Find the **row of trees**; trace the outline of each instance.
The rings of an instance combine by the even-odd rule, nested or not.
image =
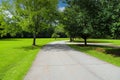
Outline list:
[[[58,15],[57,14],[57,10],[58,0],[2,0],[0,6],[1,4],[0,9],[0,25],[1,23],[0,28],[0,34],[2,35],[6,35],[8,33],[14,36],[17,32],[17,34],[22,32],[25,31],[31,33],[33,36],[33,45],[36,45],[36,35],[40,32],[44,30],[45,30],[46,27],[49,27],[54,25],[56,21]]]
[[[64,11],[62,12],[58,11],[58,5],[59,1],[57,0],[2,0],[2,2],[0,4],[0,35],[3,36],[9,33],[10,35],[14,36],[17,34],[28,32],[28,33],[32,34],[33,38],[33,45],[36,45],[36,38],[38,34],[50,34],[46,36],[59,37],[59,35],[66,37],[65,34],[69,36],[70,37],[70,41],[72,41],[77,37],[81,37],[84,39],[85,43],[86,46],[87,44],[87,38],[91,37],[98,38],[120,38],[120,17],[120,1],[118,0],[62,0],[66,5],[66,7]],[[57,26],[59,27],[54,27]]]
[[[65,29],[67,32],[70,38],[70,41],[73,41],[75,37],[82,37],[84,39],[85,43],[85,45],[87,45],[87,41],[86,41],[88,37],[101,38],[119,38],[120,32],[120,1],[118,0],[63,0],[67,5],[67,6],[64,12],[61,13],[62,18],[61,22],[65,25]]]
[[[63,25],[62,27],[59,25],[55,26],[46,26],[39,32],[38,33],[36,36],[38,38],[52,38],[50,37],[55,38],[56,37],[56,38],[60,37],[61,38],[66,38],[67,36],[64,31],[65,30],[61,30],[63,29]],[[0,37],[1,39],[6,38],[32,38],[33,36],[33,34],[29,32],[25,31],[22,31],[13,35],[10,35],[13,33],[6,33],[4,36],[3,33]],[[1,31],[3,31],[2,29]],[[12,32],[13,32],[13,31],[12,30]],[[55,35],[55,36],[54,37],[54,35]],[[56,36],[56,35],[57,35],[58,36]]]

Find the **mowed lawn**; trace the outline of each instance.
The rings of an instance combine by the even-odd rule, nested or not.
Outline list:
[[[32,45],[32,41],[34,40],[30,39],[1,39],[0,42],[0,80],[23,80],[24,77],[32,64],[32,63],[40,49],[46,44],[50,42],[55,41],[55,39],[50,38],[46,39],[42,38],[44,39],[37,39],[37,45],[39,46],[33,47]],[[56,39],[59,40],[64,40],[62,39]]]
[[[68,45],[71,47],[75,49],[83,52],[87,54],[95,57],[104,61],[108,62],[112,64],[120,67],[120,48],[116,48],[104,46],[97,46],[93,45],[89,46],[91,45],[86,46],[82,45]],[[91,43],[111,43],[111,45],[118,46],[120,46],[120,40],[106,39],[89,39],[88,42]],[[75,42],[83,42],[83,40],[78,40]]]
[[[119,40],[109,39],[88,39],[87,42],[90,43],[110,43],[114,45],[120,46],[120,40],[118,39]],[[76,39],[75,42],[84,42],[84,40],[82,39]]]

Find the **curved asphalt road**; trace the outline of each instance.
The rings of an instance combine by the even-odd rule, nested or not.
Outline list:
[[[73,49],[72,49],[65,44],[66,43],[62,41],[60,42],[54,42],[47,45],[41,50],[37,56],[36,60],[34,61],[33,65],[30,70],[26,76],[24,80],[120,80],[120,68],[107,63],[90,56],[78,51],[76,51]]]

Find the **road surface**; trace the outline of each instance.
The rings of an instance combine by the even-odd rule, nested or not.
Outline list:
[[[70,47],[67,46],[64,41],[59,41],[61,42],[54,42],[47,45],[41,50],[37,56],[37,57],[34,62],[33,65],[28,73],[24,79],[25,80],[120,80],[120,68],[112,65],[103,61],[97,59],[88,55],[70,48]]]

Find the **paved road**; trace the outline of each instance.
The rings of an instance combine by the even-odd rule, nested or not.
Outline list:
[[[54,42],[50,44],[49,44],[42,49],[39,53],[30,70],[26,76],[24,80],[120,80],[120,68],[107,63],[90,56],[87,55],[81,52],[77,51],[76,51],[73,49],[72,49],[66,45],[65,46],[65,42],[61,41],[62,42]]]

